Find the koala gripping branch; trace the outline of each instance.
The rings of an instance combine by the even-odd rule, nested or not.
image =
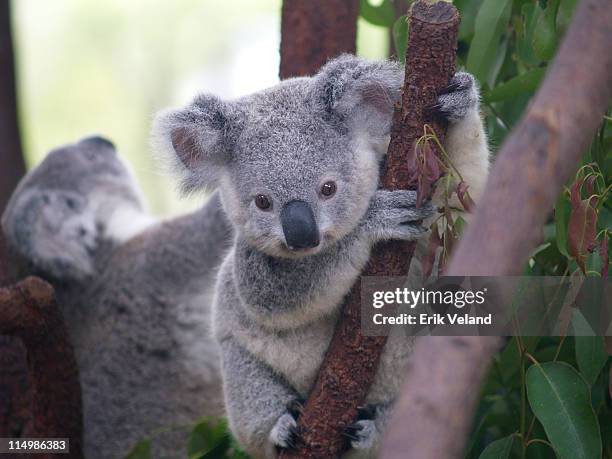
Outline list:
[[[359,406],[363,406],[377,370],[379,360],[386,342],[386,337],[368,337],[361,334],[361,290],[359,280],[347,296],[341,317],[312,391],[298,421],[302,442],[295,451],[283,451],[281,458],[326,458],[339,456],[348,446],[343,433],[344,429],[356,420]],[[389,148],[381,182],[382,187],[391,190],[409,188],[413,173],[412,166],[416,141],[422,136],[426,125],[430,126],[442,142],[446,127],[429,108],[436,103],[438,93],[447,87],[455,71],[456,46],[459,21],[459,15],[455,7],[446,2],[430,3],[419,1],[414,4],[409,15],[409,37],[406,58],[406,69],[401,105],[396,106]],[[392,241],[377,245],[363,276],[399,276],[407,274],[415,244]]]
[[[0,335],[8,335],[19,338],[24,342],[28,357],[29,380],[33,383],[33,425],[27,428],[24,436],[40,438],[70,438],[70,455],[44,454],[36,455],[42,459],[61,457],[78,459],[82,457],[81,447],[82,425],[81,394],[76,363],[60,311],[54,299],[53,287],[37,277],[29,277],[14,285],[0,289]]]

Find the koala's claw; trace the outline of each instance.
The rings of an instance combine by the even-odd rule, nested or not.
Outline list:
[[[377,434],[376,428],[374,420],[369,419],[367,420],[360,420],[349,426],[344,428],[343,435],[350,440],[351,447],[355,449],[371,449],[374,445]]]
[[[365,406],[360,406],[357,408],[358,412],[357,417],[358,420],[372,420],[375,418],[376,414],[376,406],[371,404],[369,404]]]
[[[288,404],[287,412],[280,416],[271,431],[269,437],[271,443],[280,448],[287,449],[295,449],[298,445],[301,439],[299,434],[299,430],[297,424],[297,418],[301,412],[303,405],[302,400],[294,400]]]
[[[286,407],[288,412],[297,420],[297,419],[302,412],[304,407],[305,399],[299,398],[297,398],[292,400],[288,403]]]
[[[474,78],[471,74],[464,72],[457,72],[453,77],[449,85],[439,93],[438,102],[429,109],[438,115],[447,119],[451,122],[457,122],[464,118],[470,110],[477,109],[479,96]]]

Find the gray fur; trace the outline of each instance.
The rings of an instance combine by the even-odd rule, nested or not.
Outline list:
[[[414,191],[377,191],[380,166],[387,148],[394,104],[398,99],[404,71],[394,62],[372,62],[346,55],[328,62],[315,77],[289,79],[274,87],[234,101],[222,101],[214,96],[200,96],[184,109],[166,111],[157,118],[156,129],[160,145],[168,149],[175,166],[183,173],[185,187],[219,187],[223,204],[236,232],[236,239],[219,272],[213,310],[213,330],[222,350],[226,409],[232,430],[248,452],[257,457],[273,455],[274,447],[286,446],[291,425],[287,403],[308,395],[331,338],[342,301],[364,267],[375,243],[390,239],[415,240],[426,232],[417,222],[434,213],[431,204],[416,210]],[[477,107],[478,96],[474,85],[462,87],[440,101],[452,122],[458,141],[447,145],[450,154],[455,156],[483,182],[489,157]],[[399,330],[392,332],[367,402],[382,407],[389,407],[400,386],[402,374],[412,348],[412,339]],[[313,215],[321,243],[304,250],[291,250],[285,239],[282,210],[287,203],[297,200],[307,204]],[[387,408],[378,410],[377,420],[362,425],[363,434],[352,443],[355,448],[365,448],[364,454],[373,454],[387,417]],[[336,194],[327,199],[318,192],[322,184],[331,179],[338,185]],[[254,197],[265,194],[273,205],[264,210],[256,206]]]
[[[23,179],[13,196],[1,221],[11,250],[20,256],[22,274],[35,273],[53,282],[76,355],[83,395],[84,431],[84,453],[90,459],[115,459],[124,456],[134,444],[161,429],[175,429],[154,436],[153,450],[155,458],[185,458],[189,426],[203,416],[218,416],[223,412],[218,350],[210,331],[210,306],[215,272],[232,239],[231,229],[222,209],[218,194],[213,195],[202,209],[191,214],[164,222],[156,222],[145,210],[133,180],[112,146],[106,142],[86,140],[57,149]],[[78,237],[81,228],[87,228],[87,237]],[[71,206],[65,206],[68,198],[76,200]]]

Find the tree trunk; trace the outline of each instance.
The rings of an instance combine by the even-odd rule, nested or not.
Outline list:
[[[281,37],[280,55],[281,53],[280,74],[281,79],[298,76],[306,76],[314,73],[331,58],[335,57],[343,53],[355,53],[356,47],[356,35],[357,19],[359,12],[359,0],[284,0],[282,8]]]
[[[519,274],[531,251],[537,244],[547,217],[563,184],[571,177],[612,99],[612,54],[609,47],[612,37],[612,10],[608,0],[583,0],[578,6],[572,23],[540,89],[520,123],[506,141],[491,172],[485,191],[470,225],[454,253],[447,270],[449,276],[477,275],[496,276]],[[412,457],[423,459],[458,458],[462,456],[483,380],[500,340],[494,337],[428,337],[418,341],[404,388],[388,432],[382,455],[385,459]]]
[[[342,431],[356,420],[358,407],[363,404],[376,373],[379,360],[386,342],[386,337],[363,337],[361,330],[361,283],[359,279],[353,287],[346,300],[342,315],[310,396],[298,420],[302,443],[296,451],[283,451],[282,457],[327,458],[338,456],[347,446]],[[409,156],[413,153],[416,140],[423,135],[425,124],[432,126],[442,143],[446,126],[435,119],[428,108],[436,103],[439,91],[447,87],[455,69],[455,57],[459,19],[458,11],[450,3],[442,2],[431,5],[425,2],[418,2],[413,5],[410,18],[410,34],[407,52],[404,87],[401,104],[395,111],[390,144],[381,185],[388,190],[407,189],[410,184]],[[391,240],[377,246],[363,276],[399,276],[407,274],[415,244]]]
[[[15,285],[0,289],[0,333],[20,338],[23,342],[27,351],[29,375],[32,382],[34,414],[31,432],[25,432],[26,436],[40,438],[70,438],[70,452],[69,456],[57,454],[41,454],[35,456],[47,459],[58,457],[82,458],[82,421],[81,398],[77,366],[60,311],[55,302],[52,287],[44,281],[34,277],[30,277]]]
[[[15,76],[15,68],[13,52],[13,44],[11,31],[10,0],[0,0],[0,146],[0,193],[0,214],[1,214],[16,184],[25,173],[25,169],[19,132]]]
[[[0,146],[0,215],[1,215],[11,194],[20,178],[24,175],[25,169],[19,133],[16,95],[15,72],[11,26],[10,0],[0,0]],[[30,415],[30,394],[28,388],[25,348],[20,340],[14,337],[0,336],[0,372],[2,376],[0,383],[0,437],[9,437],[17,435],[22,431]],[[6,247],[0,230],[0,286],[6,285],[10,282]]]

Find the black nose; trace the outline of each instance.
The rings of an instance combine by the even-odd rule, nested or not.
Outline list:
[[[287,244],[290,249],[300,249],[313,248],[318,246],[320,241],[318,228],[312,211],[310,205],[303,201],[295,200],[287,203],[283,208],[280,215],[280,219]]]
[[[109,140],[103,137],[99,136],[91,136],[85,138],[80,141],[80,143],[85,143],[91,145],[95,147],[104,148],[109,148],[115,151],[115,145]]]

